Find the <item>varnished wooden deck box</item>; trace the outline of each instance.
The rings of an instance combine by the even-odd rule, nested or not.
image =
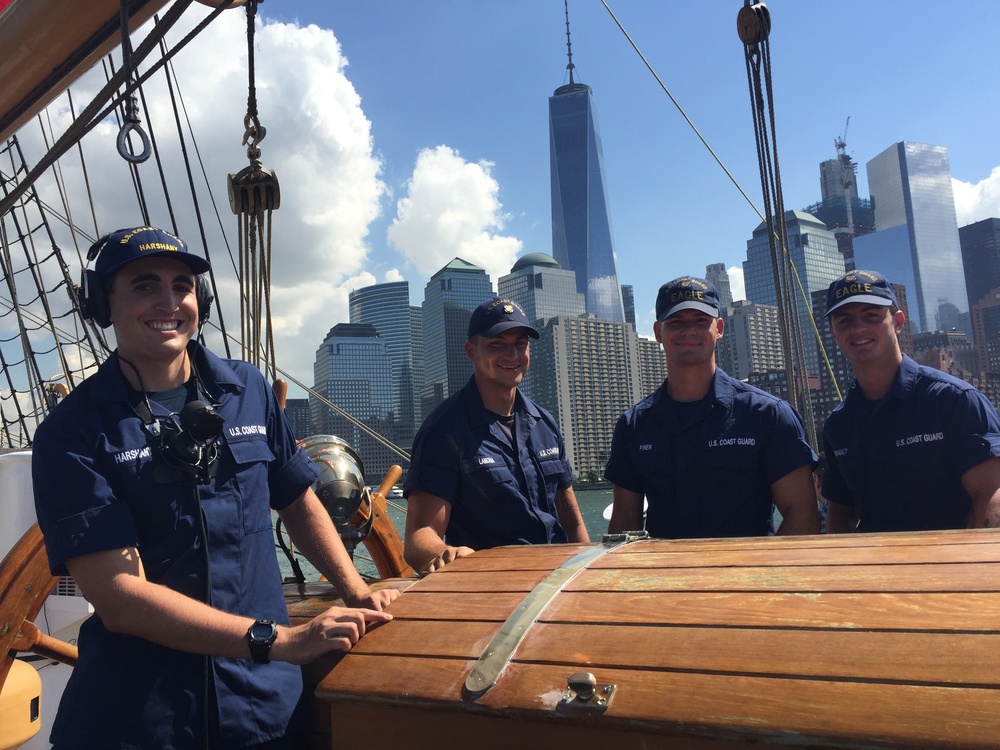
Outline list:
[[[480,551],[412,584],[390,608],[396,619],[368,633],[349,655],[314,667],[318,724],[332,736],[328,748],[358,741],[370,748],[559,748],[584,745],[614,748],[709,748],[751,744],[790,747],[1000,747],[1000,534],[991,530],[903,534],[680,541],[648,540],[619,545],[514,547]],[[592,673],[596,694],[587,702],[566,686],[571,674]]]

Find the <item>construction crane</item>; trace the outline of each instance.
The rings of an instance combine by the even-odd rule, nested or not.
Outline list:
[[[846,154],[846,137],[849,126],[850,116],[848,116],[845,123],[845,127],[841,136],[835,139],[835,146],[840,164],[840,176],[846,210],[847,229],[849,234],[853,235],[854,229],[851,195],[851,189],[855,184],[856,166],[850,156]]]
[[[842,135],[835,139],[835,147],[838,155],[842,160],[845,155],[846,141],[846,136],[850,120],[850,116],[848,116],[846,121],[844,130]]]

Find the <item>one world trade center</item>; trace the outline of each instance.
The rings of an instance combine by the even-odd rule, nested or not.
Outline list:
[[[604,174],[603,155],[592,94],[589,86],[574,82],[570,48],[569,83],[558,88],[549,99],[551,197],[552,212],[553,256],[560,266],[576,273],[577,290],[585,296],[586,311],[608,321],[625,322],[621,290],[616,267]]]

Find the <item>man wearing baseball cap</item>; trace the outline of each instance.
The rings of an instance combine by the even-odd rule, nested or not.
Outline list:
[[[826,316],[835,341],[853,367],[855,380],[842,403],[829,416],[824,427],[824,443],[828,466],[823,478],[823,496],[828,499],[827,532],[916,530],[999,526],[1000,514],[1000,418],[991,403],[973,386],[938,370],[919,365],[901,352],[897,336],[906,320],[890,283],[878,272],[857,269],[834,281],[828,288]]]
[[[193,339],[207,315],[212,296],[197,275],[210,269],[208,261],[190,253],[182,239],[155,227],[135,227],[106,234],[90,250],[95,269],[85,271],[81,303],[86,318],[105,328],[113,326],[117,347],[95,374],[76,386],[36,429],[32,459],[35,506],[53,575],[71,575],[96,611],[80,628],[78,661],[64,693],[50,738],[55,748],[87,747],[172,748],[185,747],[296,748],[306,728],[300,702],[303,691],[300,665],[332,650],[349,650],[370,623],[391,619],[383,609],[396,595],[371,591],[358,574],[311,485],[320,471],[297,444],[271,388],[257,369],[244,362],[221,359]],[[302,551],[353,608],[332,608],[307,624],[290,627],[273,541],[271,510],[275,510]]]
[[[520,305],[511,299],[497,298],[484,301],[471,314],[465,351],[473,367],[472,377],[462,389],[445,400],[426,419],[415,437],[411,465],[403,489],[408,501],[404,557],[416,570],[430,572],[475,550],[503,545],[590,541],[572,490],[572,473],[554,417],[518,391],[518,387],[530,363],[529,339],[539,338]]]
[[[666,355],[668,378],[653,394],[623,413],[616,426],[605,476],[613,485],[613,510],[608,533],[643,529],[643,498],[648,502],[645,527],[652,537],[677,538],[760,536],[772,533],[774,507],[783,515],[777,534],[819,533],[819,524],[812,470],[817,458],[806,439],[800,417],[788,403],[733,378],[716,366],[715,349],[725,330],[719,298],[713,283],[687,275],[661,285],[657,296],[654,332]]]

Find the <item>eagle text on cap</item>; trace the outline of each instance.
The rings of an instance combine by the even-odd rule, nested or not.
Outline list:
[[[695,279],[688,278],[681,282],[682,290],[671,292],[670,299],[671,306],[675,302],[692,301],[705,301],[704,292],[707,287],[701,284]],[[694,289],[691,285],[696,285],[701,287],[701,289]]]

